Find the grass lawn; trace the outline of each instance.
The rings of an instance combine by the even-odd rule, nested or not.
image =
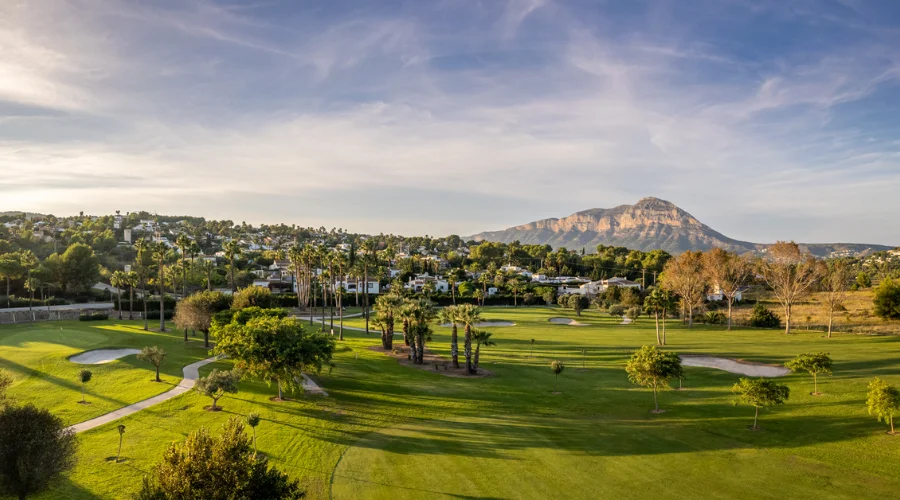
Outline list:
[[[661,393],[662,414],[651,414],[652,393],[628,384],[623,365],[632,350],[655,339],[652,321],[622,327],[609,318],[586,311],[579,327],[548,323],[549,317],[574,317],[573,313],[552,308],[488,308],[485,318],[514,321],[516,326],[490,328],[498,345],[482,350],[482,364],[497,376],[477,379],[454,378],[401,366],[394,359],[367,348],[379,343],[379,335],[348,330],[336,356],[334,373],[314,377],[331,394],[328,398],[296,395],[297,401],[276,404],[268,400],[276,390],[263,383],[243,382],[239,394],[221,399],[224,411],[213,414],[202,409],[209,401],[193,392],[81,435],[80,465],[43,498],[120,498],[139,487],[141,477],[160,458],[166,445],[202,425],[218,429],[228,417],[258,410],[263,418],[258,430],[260,451],[304,483],[310,498],[706,498],[831,498],[892,497],[900,486],[900,438],[886,435],[887,427],[865,414],[865,383],[876,375],[900,385],[900,338],[842,335],[830,340],[806,331],[789,337],[774,331],[727,331],[710,327],[683,328],[670,323],[668,348],[683,353],[705,353],[779,365],[800,352],[826,350],[835,358],[834,376],[820,379],[821,397],[812,397],[812,378],[800,374],[783,378],[792,387],[788,405],[760,413],[761,431],[749,432],[753,408],[731,405],[730,387],[740,376],[711,369],[686,367],[685,390]],[[146,334],[124,322],[72,323],[0,328],[0,363],[18,376],[13,395],[47,407],[72,422],[83,419],[75,367],[67,374],[65,357],[90,348],[146,345],[147,335],[171,342],[173,353],[177,348],[177,335]],[[129,400],[151,376],[150,366],[129,364],[126,357],[120,375],[131,377],[125,396],[108,387],[110,398]],[[448,354],[449,328],[436,327],[431,349],[438,354]],[[118,422],[127,424],[122,464],[105,461],[116,452]],[[554,396],[549,362],[559,358],[567,363]],[[183,364],[206,356],[201,350],[181,344]],[[22,389],[27,382],[54,393],[53,397]],[[180,377],[180,367],[172,363],[168,381]],[[104,376],[95,370],[94,390],[100,391]],[[365,323],[356,317],[344,323],[360,327]],[[53,336],[61,325],[70,335]],[[54,378],[37,377],[49,369]],[[204,368],[228,367],[225,361]]]

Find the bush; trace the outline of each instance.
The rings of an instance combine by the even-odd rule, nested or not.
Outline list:
[[[900,284],[896,284],[890,279],[884,279],[881,283],[875,290],[875,295],[873,300],[875,316],[885,319],[900,319]]]
[[[249,307],[271,308],[277,306],[273,303],[278,301],[273,299],[273,296],[269,288],[258,286],[251,286],[239,290],[233,295],[232,308],[237,310]]]
[[[147,314],[147,320],[156,320],[160,319],[160,313],[158,309],[156,310],[149,310]],[[166,310],[164,313],[164,317],[167,321],[174,317],[174,311]]]
[[[727,317],[722,311],[716,310],[714,311],[710,311],[705,314],[702,319],[708,324],[723,324],[727,321]]]
[[[781,318],[763,305],[758,303],[754,308],[750,318],[750,326],[761,328],[781,328]]]
[[[624,316],[625,312],[625,307],[620,304],[613,304],[608,308],[608,312],[610,316],[615,316],[620,317]]]
[[[79,317],[79,321],[94,321],[107,320],[109,316],[107,313],[94,312],[90,313],[82,313]]]

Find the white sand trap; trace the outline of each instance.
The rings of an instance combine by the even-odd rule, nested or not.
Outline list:
[[[514,322],[506,321],[486,321],[475,324],[475,327],[479,328],[492,327],[505,327],[514,326],[515,324]],[[444,323],[439,326],[448,327],[453,326],[449,323]],[[457,325],[460,327],[463,325]]]
[[[633,320],[629,318],[623,318],[622,323],[620,324],[625,325],[632,324],[633,322]]]
[[[69,361],[80,364],[104,364],[109,363],[117,359],[142,352],[137,349],[99,349],[101,350],[88,351],[69,358]]]
[[[781,377],[791,373],[789,369],[783,367],[739,361],[731,359],[708,356],[681,356],[683,366],[689,366],[713,368],[748,376],[757,377]]]
[[[556,317],[548,319],[548,321],[555,324],[561,324],[571,326],[587,326],[586,324],[578,322],[579,321],[569,318]]]

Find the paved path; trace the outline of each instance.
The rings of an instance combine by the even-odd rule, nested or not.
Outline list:
[[[183,378],[176,387],[166,392],[142,401],[124,407],[114,411],[86,421],[76,424],[71,427],[77,433],[98,427],[107,423],[135,413],[168,400],[185,393],[193,388],[199,376],[199,368],[207,364],[217,361],[220,357],[218,356],[193,363],[183,368]]]
[[[97,310],[107,310],[115,308],[113,303],[97,303],[88,303],[46,306],[35,306],[31,309],[35,311],[44,310],[56,311],[65,310],[86,310],[90,309]],[[17,307],[15,308],[4,308],[0,309],[0,312],[25,312],[29,311],[29,307]]]

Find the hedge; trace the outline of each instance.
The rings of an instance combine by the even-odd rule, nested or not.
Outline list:
[[[79,321],[92,321],[107,320],[109,316],[107,313],[94,312],[87,314],[81,314],[79,317]]]

